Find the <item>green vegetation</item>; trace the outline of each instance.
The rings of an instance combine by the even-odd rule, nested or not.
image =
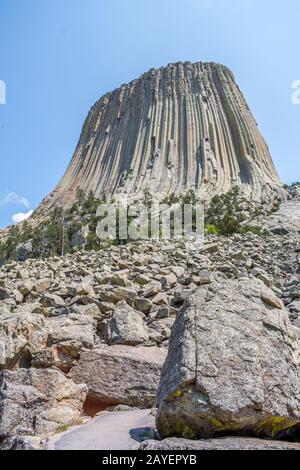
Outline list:
[[[173,205],[178,203],[180,202],[180,198],[173,193],[171,193],[171,194],[165,197],[161,202],[161,204],[169,205]]]
[[[289,195],[293,198],[295,197],[299,197],[300,191],[300,182],[296,181],[297,182],[294,182],[290,185],[284,185],[284,188]]]
[[[267,232],[251,225],[243,225],[244,217],[240,208],[241,198],[240,189],[237,186],[230,191],[222,195],[217,195],[213,197],[205,215],[205,226],[207,234],[228,236],[237,233],[244,233],[251,232],[260,235],[266,235]],[[257,207],[253,209],[250,205],[247,209],[250,216],[256,217],[261,214],[261,209]]]
[[[239,233],[245,234],[246,233],[250,233],[248,232],[255,234],[259,236],[268,236],[269,234],[268,230],[253,226],[247,225],[245,225],[241,227]]]
[[[91,192],[87,195],[80,188],[76,192],[76,198],[72,207],[66,209],[56,208],[45,221],[34,227],[27,220],[21,224],[11,226],[5,241],[0,242],[0,264],[16,259],[17,246],[30,241],[29,252],[25,257],[44,258],[51,256],[59,256],[76,251],[81,248],[98,251],[104,246],[125,244],[129,241],[120,239],[118,221],[118,207],[117,211],[117,236],[115,240],[109,240],[104,243],[99,240],[96,233],[96,228],[100,219],[97,215],[97,208],[105,202],[99,199]],[[227,236],[237,233],[244,233],[251,232],[261,236],[268,233],[254,226],[244,224],[244,209],[252,217],[260,215],[260,208],[254,208],[241,198],[240,190],[237,186],[226,194],[214,196],[205,214],[205,230],[208,235],[220,235]],[[173,193],[163,199],[161,203],[170,205],[168,206],[191,204],[195,206],[198,202],[195,190],[190,190],[179,197]],[[145,204],[148,212],[148,224],[150,237],[150,211],[153,200],[150,191],[145,191],[144,201],[136,201],[136,204]],[[171,237],[174,233],[174,215],[171,207],[170,222]],[[192,229],[195,230],[196,216],[196,211],[193,207]],[[135,218],[136,217],[127,217],[127,228]],[[241,204],[245,207],[241,211]],[[160,234],[162,229],[160,220]],[[109,202],[113,204],[114,200]]]
[[[68,424],[62,424],[57,428],[56,432],[58,433],[62,433],[67,431],[70,427],[70,425]]]
[[[9,228],[7,240],[4,242],[0,242],[0,264],[2,260],[8,260],[12,259],[15,252],[16,248],[20,243],[24,243],[32,239],[34,235],[34,231],[28,221],[24,221],[21,231],[18,225],[13,225]]]
[[[205,226],[205,230],[208,235],[217,235],[218,233],[218,231],[215,225],[211,224],[209,224]]]
[[[205,223],[208,228],[213,226],[217,233],[224,235],[230,235],[239,231],[240,225],[242,221],[236,214],[238,213],[238,203],[239,189],[237,187],[225,194],[221,195],[217,195],[212,198],[210,205],[206,211],[205,218]]]
[[[189,204],[196,205],[198,201],[197,198],[196,194],[194,190],[190,189],[187,193],[183,195],[182,200],[182,204]]]
[[[88,226],[90,231],[87,238],[86,245],[86,249],[91,250],[97,250],[101,247],[96,234],[96,228],[98,221],[96,214],[98,207],[102,202],[91,193],[86,197],[83,191],[79,189],[76,193],[76,200],[72,207],[68,209],[56,208],[43,223],[39,224],[38,227],[34,227],[27,221],[21,224],[11,226],[9,230],[7,238],[5,242],[0,243],[0,263],[10,261],[15,259],[18,245],[22,244],[30,240],[32,249],[30,255],[33,258],[45,258],[51,256],[60,256],[72,252],[76,249],[76,243],[73,243],[73,237],[77,235],[84,226]]]
[[[172,193],[165,197],[161,202],[161,204],[172,205],[180,203],[181,204],[194,204],[194,206],[197,202],[197,197],[195,191],[191,189],[184,194],[177,197],[174,193]]]

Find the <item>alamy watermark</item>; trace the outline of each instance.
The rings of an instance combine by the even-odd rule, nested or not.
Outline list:
[[[295,80],[292,84],[292,90],[293,90],[291,98],[294,105],[299,105],[300,103],[300,80]]]
[[[6,83],[2,80],[0,80],[0,105],[5,105],[6,103]]]
[[[204,238],[204,204],[177,204],[171,206],[167,204],[154,203],[150,205],[134,204],[129,206],[116,204],[102,204],[98,207],[97,212],[98,223],[96,230],[97,237],[101,241],[126,240],[184,240],[192,242],[203,242]]]

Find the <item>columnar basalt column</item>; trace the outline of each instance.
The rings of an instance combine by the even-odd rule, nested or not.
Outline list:
[[[283,193],[282,186],[277,175],[267,146],[230,70],[223,65],[212,63],[185,63],[169,64],[157,70],[152,69],[136,80],[122,86],[102,97],[91,109],[85,122],[75,153],[63,178],[54,191],[44,202],[47,207],[57,204],[68,204],[74,200],[76,189],[80,188],[86,192],[92,191],[99,198],[116,196],[125,193],[137,196],[146,190],[161,198],[169,193],[180,193],[190,189],[208,198],[215,194],[225,192],[238,184],[250,199],[259,201],[276,193]]]

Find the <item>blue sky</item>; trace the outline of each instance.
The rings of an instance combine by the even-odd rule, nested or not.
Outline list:
[[[11,223],[13,214],[26,212],[35,207],[55,186],[63,174],[71,157],[78,139],[83,121],[90,107],[102,94],[138,76],[150,68],[178,61],[212,61],[224,63],[233,70],[237,81],[248,101],[261,130],[268,143],[280,177],[286,182],[300,180],[299,141],[300,106],[293,105],[291,99],[293,81],[300,80],[299,53],[299,28],[300,0],[56,0],[0,0],[0,79],[6,83],[6,105],[0,105],[0,227]]]

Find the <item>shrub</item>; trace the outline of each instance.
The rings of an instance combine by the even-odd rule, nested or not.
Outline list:
[[[269,235],[269,233],[266,229],[262,229],[258,227],[247,225],[242,227],[241,226],[240,233],[246,234],[244,233],[250,233],[248,232],[261,236],[265,236]]]
[[[171,193],[171,194],[165,197],[161,202],[163,204],[170,205],[177,204],[180,200],[180,198],[173,193]]]
[[[211,224],[209,224],[205,226],[206,233],[210,235],[217,235],[218,233],[218,231],[215,225]]]
[[[197,202],[197,198],[194,190],[190,189],[182,198],[182,203],[185,204],[191,204],[195,205]]]

